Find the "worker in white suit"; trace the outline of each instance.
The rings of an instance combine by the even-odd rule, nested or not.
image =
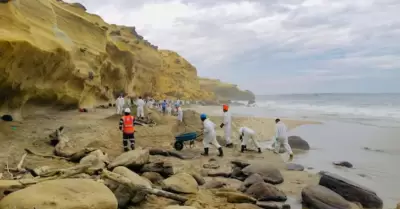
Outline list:
[[[249,142],[254,144],[257,148],[259,153],[261,153],[261,146],[260,146],[256,137],[255,131],[247,127],[241,127],[239,130],[239,136],[241,143],[241,152],[243,153],[246,149]]]
[[[140,118],[144,118],[144,109],[145,103],[141,96],[140,95],[137,101],[136,100],[137,110],[137,117]]]
[[[224,119],[223,123],[221,123],[220,127],[223,128],[224,128],[224,135],[226,143],[226,147],[233,147],[233,145],[231,139],[231,115],[229,111],[229,106],[225,104],[223,106],[223,115],[224,113],[223,121]]]
[[[177,114],[177,118],[179,122],[182,122],[183,120],[183,111],[179,104],[176,104]]]
[[[276,122],[275,131],[276,135],[274,136],[276,137],[275,148],[274,152],[277,154],[278,154],[281,146],[282,144],[285,149],[285,150],[290,156],[289,160],[291,161],[293,158],[293,153],[291,148],[288,142],[287,129],[286,125],[278,118],[274,121]]]
[[[117,98],[116,103],[116,110],[117,114],[123,115],[122,114],[125,102],[125,100],[123,96],[123,94],[119,94],[121,95]]]
[[[217,156],[223,157],[223,152],[222,147],[221,147],[216,139],[216,136],[215,125],[211,120],[207,118],[206,114],[202,114],[201,113],[200,118],[203,123],[203,132],[204,136],[203,139],[204,153],[203,153],[200,155],[207,156],[208,156],[210,143],[211,144],[214,145],[218,150],[219,151],[219,155]]]

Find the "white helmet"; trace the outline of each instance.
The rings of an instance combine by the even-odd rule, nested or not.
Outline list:
[[[130,108],[127,108],[123,111],[126,113],[131,113],[131,112]]]
[[[239,133],[242,134],[244,130],[244,128],[242,127],[239,129]]]

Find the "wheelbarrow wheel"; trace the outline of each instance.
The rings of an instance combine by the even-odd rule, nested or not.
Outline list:
[[[183,143],[181,142],[175,142],[174,147],[175,149],[179,151],[183,149]]]

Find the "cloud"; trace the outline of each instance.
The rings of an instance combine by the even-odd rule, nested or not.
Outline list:
[[[265,93],[311,92],[318,91],[335,92],[335,88],[331,84],[346,86],[357,80],[360,90],[375,91],[368,86],[372,78],[383,85],[379,90],[384,90],[388,79],[395,79],[400,77],[400,20],[397,15],[400,10],[400,0],[334,0],[216,0],[155,0],[151,1],[137,0],[77,0],[86,6],[90,12],[98,14],[108,22],[117,24],[135,26],[138,32],[155,45],[177,51],[195,65],[198,69],[199,75],[209,77],[215,77],[228,82],[238,83],[240,87],[250,89],[260,94]],[[389,88],[394,89],[392,84]]]

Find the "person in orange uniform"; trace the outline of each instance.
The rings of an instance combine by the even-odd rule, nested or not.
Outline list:
[[[121,117],[119,124],[119,129],[122,131],[123,135],[123,140],[124,152],[129,151],[128,146],[128,141],[130,142],[130,146],[133,151],[135,148],[135,140],[134,135],[135,129],[134,125],[135,117],[131,115],[131,111],[130,108],[126,108],[124,111],[124,116]]]

